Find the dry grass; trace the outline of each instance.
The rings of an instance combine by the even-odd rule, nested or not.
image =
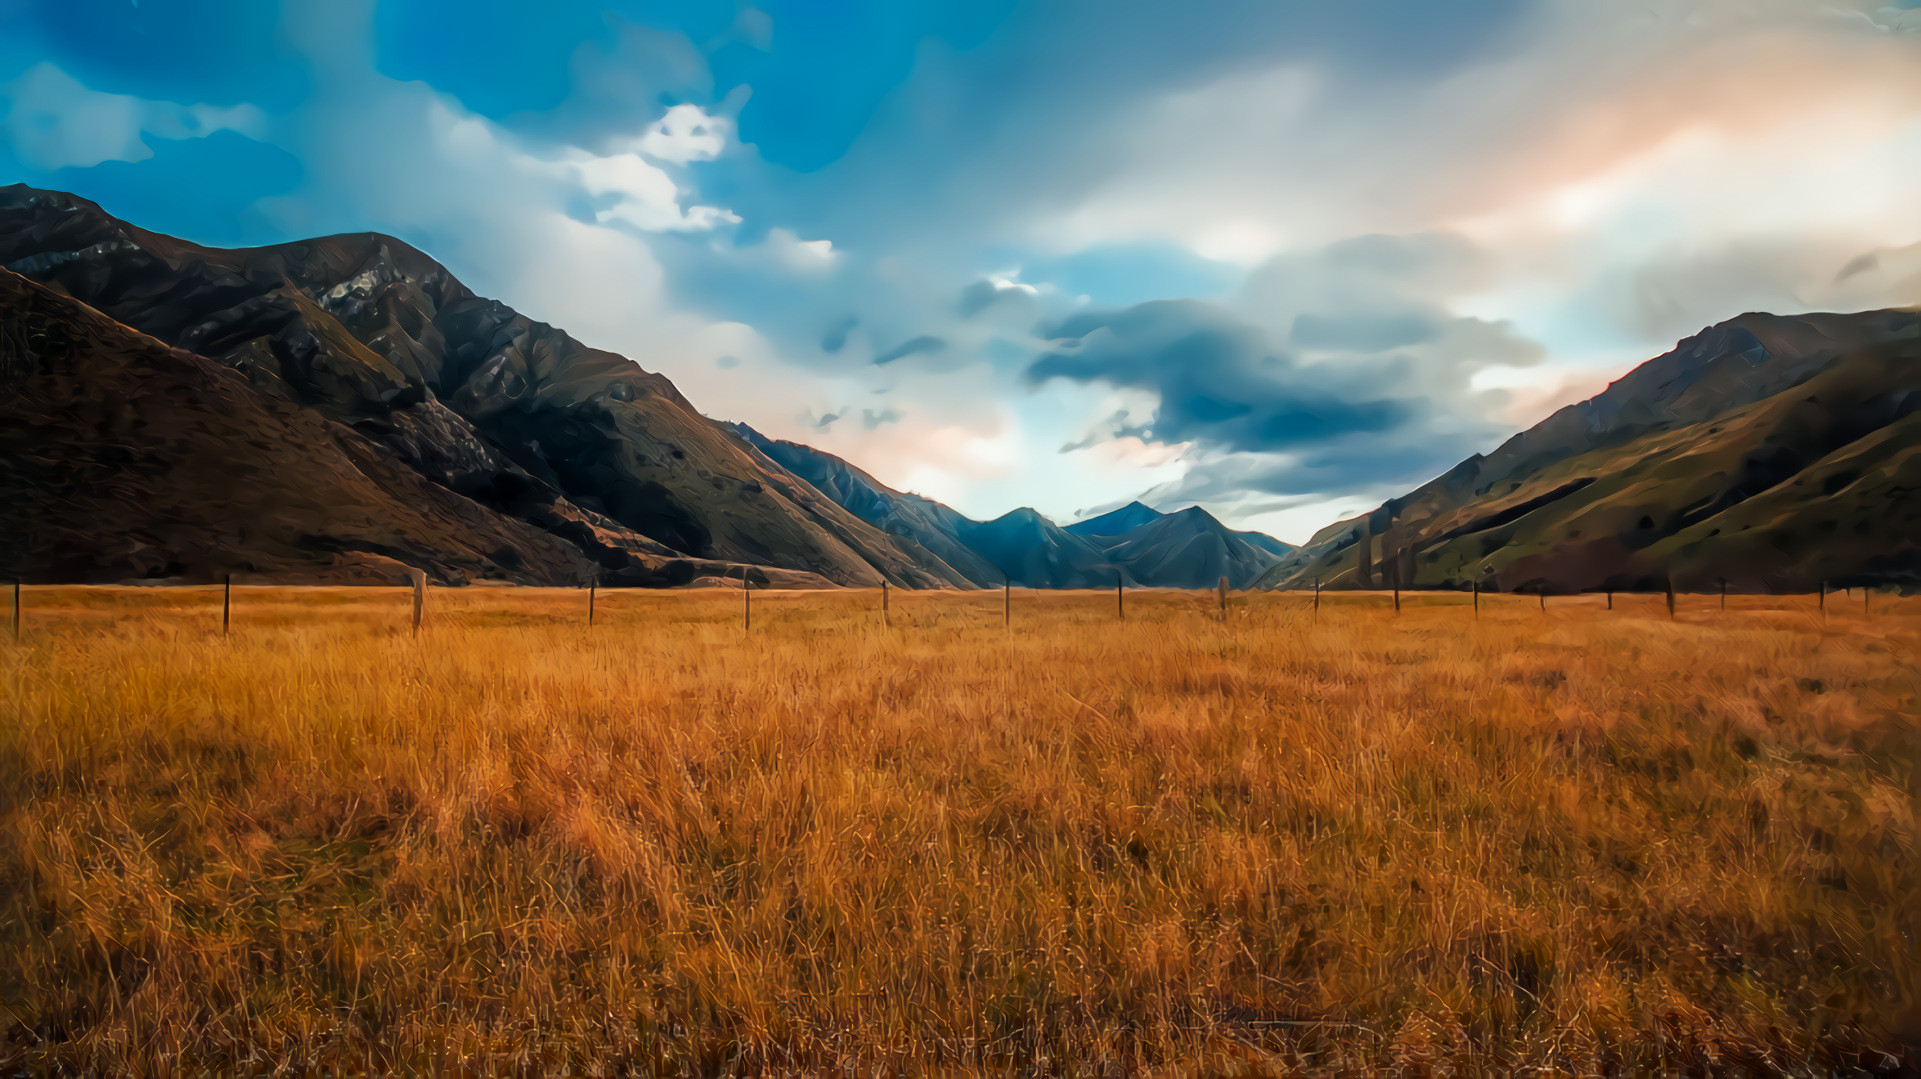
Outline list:
[[[1862,1067],[1921,1039],[1921,867],[1915,830],[1921,787],[1921,600],[1881,597],[1871,619],[1837,596],[1824,623],[1809,600],[1686,597],[1674,623],[1657,597],[1575,600],[1492,597],[1477,622],[1460,596],[1413,598],[1397,619],[1384,597],[1328,595],[1316,624],[1303,595],[1240,596],[1228,625],[1210,618],[1211,596],[1135,593],[1117,625],[1111,594],[1016,594],[1014,631],[1002,630],[999,594],[894,594],[894,629],[880,629],[875,593],[760,594],[745,638],[736,593],[604,593],[591,632],[581,592],[485,589],[435,592],[416,640],[405,590],[240,589],[232,638],[220,638],[218,590],[29,589],[25,640],[0,649],[0,1061],[30,1071],[553,1071],[699,1074],[774,1071],[1229,1072],[1430,1064],[1458,1070]]]

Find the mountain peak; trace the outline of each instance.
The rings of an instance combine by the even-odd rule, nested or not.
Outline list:
[[[1164,515],[1136,500],[1118,509],[1067,526],[1067,531],[1083,536],[1118,536],[1137,528],[1161,519]]]

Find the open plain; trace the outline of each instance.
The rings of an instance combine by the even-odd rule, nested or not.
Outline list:
[[[1921,598],[1828,597],[1683,596],[1672,620],[1660,596],[1571,597],[1412,595],[1325,593],[1237,593],[1223,621],[1212,593],[1129,593],[1123,621],[1112,593],[1014,591],[1006,626],[1001,592],[893,593],[887,626],[875,591],[753,593],[750,629],[737,591],[599,592],[591,628],[585,591],[523,588],[432,590],[416,636],[405,589],[235,588],[231,632],[222,635],[219,589],[27,588],[21,637],[0,646],[0,1066],[31,1071],[385,1073],[717,1074],[751,1072],[1275,1073],[1326,1068],[1816,1071],[1891,1068],[1921,1040],[1921,672]]]

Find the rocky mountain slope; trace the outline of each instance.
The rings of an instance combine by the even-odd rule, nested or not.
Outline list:
[[[81,302],[106,319],[72,326],[76,333],[114,322],[242,376],[255,393],[233,399],[237,408],[261,401],[302,409],[353,432],[394,466],[483,510],[527,525],[559,542],[495,560],[492,546],[475,549],[477,561],[430,558],[424,568],[438,576],[546,580],[571,574],[583,563],[608,583],[659,583],[708,565],[770,581],[769,574],[852,585],[934,586],[965,583],[965,577],[921,550],[908,550],[698,413],[666,379],[470,292],[432,259],[388,236],[350,235],[248,250],[210,249],[136,228],[71,195],[14,186],[0,189],[0,266]],[[61,454],[85,452],[82,446],[50,439],[36,447],[50,476],[64,472]],[[180,521],[217,525],[215,508],[179,504]],[[40,567],[27,552],[0,550],[12,570],[32,574]],[[106,517],[73,523],[108,539],[121,525]],[[203,456],[203,488],[217,490],[223,472]],[[182,546],[152,554],[159,565],[189,557]],[[292,466],[279,477],[291,489],[308,481]],[[119,447],[131,468],[143,464],[131,446]],[[77,492],[66,514],[84,511],[84,492]],[[228,553],[246,562],[245,544]]]
[[[1562,409],[1540,424],[1370,513],[1329,527],[1262,576],[1264,587],[1301,587],[1317,579],[1330,587],[1467,587],[1558,591],[1661,588],[1807,591],[1821,584],[1921,584],[1921,312],[1897,310],[1845,315],[1745,315],[1708,329],[1639,367],[1588,401]]]
[[[0,548],[8,569],[29,579],[77,581],[161,578],[208,579],[232,571],[299,580],[401,579],[411,567],[434,566],[442,579],[459,580],[514,566],[538,583],[567,584],[584,579],[593,568],[579,548],[529,524],[487,509],[426,479],[354,429],[261,389],[224,366],[129,329],[60,293],[0,269]],[[632,556],[653,584],[691,578],[707,566],[683,565],[664,547],[641,544]]]
[[[843,459],[802,444],[768,438],[744,424],[730,424],[731,431],[785,469],[802,478],[852,514],[892,536],[904,547],[917,548],[950,568],[960,586],[989,587],[1001,583],[1002,571],[959,538],[963,530],[974,523],[942,503],[893,489]]]

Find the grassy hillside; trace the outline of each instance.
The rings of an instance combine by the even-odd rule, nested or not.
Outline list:
[[[1368,515],[1333,526],[1267,572],[1263,585],[1297,588],[1316,579],[1334,587],[1401,586],[1573,591],[1601,589],[1716,588],[1807,593],[1822,583],[1921,585],[1921,314],[1871,311],[1860,315],[1744,316],[1640,367],[1597,398],[1569,409]],[[1373,533],[1372,576],[1362,571],[1360,536]]]
[[[756,593],[752,634],[741,632],[738,593],[602,593],[593,629],[578,590],[435,590],[417,639],[400,589],[240,590],[229,638],[221,638],[216,591],[29,588],[24,638],[0,656],[0,1067],[142,1073],[233,1072],[267,1061],[334,1074],[401,1069],[723,1071],[1133,1071],[1158,1064],[1271,1073],[1350,1066],[1695,1070],[1862,1067],[1921,1039],[1916,776],[1921,776],[1921,600],[1790,601],[1684,599],[1678,620],[1646,597],[1537,603],[1531,598],[1420,597],[1397,618],[1378,595],[1254,595],[1217,622],[1209,596],[1140,593],[1117,624],[1110,594],[1015,594],[1011,633],[994,594],[897,593],[884,631],[875,592]]]

